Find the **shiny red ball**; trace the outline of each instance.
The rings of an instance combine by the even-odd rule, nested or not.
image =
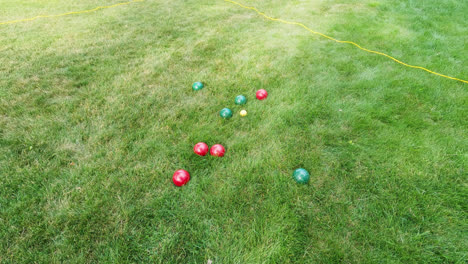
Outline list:
[[[190,179],[190,175],[187,171],[183,170],[177,170],[173,175],[173,181],[176,186],[180,187],[186,184]]]
[[[225,153],[225,149],[222,145],[218,144],[216,144],[212,146],[210,150],[210,153],[212,156],[223,157]]]
[[[201,156],[205,156],[208,152],[209,148],[207,144],[203,142],[198,142],[194,147],[194,151],[197,155]]]
[[[267,98],[268,94],[266,90],[262,89],[261,89],[257,91],[256,94],[256,98],[259,100],[263,100]]]

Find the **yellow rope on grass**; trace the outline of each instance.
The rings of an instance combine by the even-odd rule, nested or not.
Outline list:
[[[242,4],[232,0],[223,0],[237,5],[243,8],[253,10],[258,14],[269,20],[280,22],[285,24],[296,25],[301,27],[314,34],[319,35],[333,41],[340,43],[345,43],[353,45],[362,50],[371,53],[377,54],[388,58],[394,61],[407,67],[423,70],[432,74],[445,78],[458,81],[465,83],[468,83],[468,81],[461,79],[449,76],[435,72],[423,67],[411,65],[401,61],[389,55],[382,52],[371,50],[363,47],[351,41],[345,41],[339,40],[319,32],[314,31],[302,23],[275,18],[271,17],[260,11],[256,8],[251,6],[246,6]]]
[[[381,52],[368,49],[361,46],[351,41],[344,41],[338,40],[334,38],[324,34],[313,30],[301,23],[297,22],[284,20],[271,17],[260,11],[254,7],[244,5],[232,0],[223,0],[237,5],[243,8],[253,10],[257,13],[265,18],[273,21],[277,21],[285,24],[296,25],[301,27],[314,34],[321,36],[339,43],[345,43],[353,45],[362,50],[371,53],[377,54],[388,58],[394,61],[407,67],[423,70],[430,73],[441,77],[458,81],[465,83],[468,83],[468,81],[461,79],[449,76],[435,72],[423,67],[411,65],[401,61],[387,54]],[[30,18],[15,20],[10,21],[0,22],[0,25],[12,24],[17,23],[31,21],[41,18],[48,18],[65,16],[69,15],[76,14],[88,13],[97,11],[101,9],[106,9],[138,2],[142,2],[146,0],[131,0],[133,1],[124,2],[111,5],[107,6],[99,6],[93,9],[78,11],[69,12],[61,14],[53,15],[42,15]]]
[[[69,15],[76,14],[88,13],[97,11],[101,9],[106,9],[124,5],[127,5],[133,3],[146,1],[144,0],[131,0],[133,1],[124,2],[111,5],[107,6],[99,6],[95,8],[89,10],[77,11],[69,12],[61,14],[53,15],[40,15],[35,17],[23,19],[14,20],[10,21],[0,22],[0,25],[12,24],[17,23],[31,21],[41,18],[48,18],[65,16]]]

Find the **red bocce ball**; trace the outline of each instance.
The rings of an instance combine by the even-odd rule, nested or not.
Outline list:
[[[210,153],[212,156],[223,157],[225,153],[225,149],[222,145],[218,144],[216,144],[212,146],[210,150]]]
[[[261,89],[257,91],[256,94],[256,98],[259,100],[263,100],[267,98],[268,94],[266,90],[262,89]]]
[[[173,181],[176,186],[180,187],[186,184],[190,179],[190,175],[187,171],[183,170],[177,170],[173,175]]]
[[[208,152],[209,148],[207,144],[203,142],[198,142],[194,147],[194,151],[197,155],[201,156],[205,156]]]

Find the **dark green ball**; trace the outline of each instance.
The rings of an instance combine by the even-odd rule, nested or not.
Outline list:
[[[194,91],[198,91],[204,88],[204,87],[203,83],[199,82],[195,82],[192,86],[192,88]]]
[[[310,176],[309,172],[306,170],[302,168],[298,168],[300,169],[296,169],[293,173],[293,177],[296,182],[302,184],[306,184],[309,182]]]
[[[232,112],[229,108],[225,108],[220,111],[220,116],[223,118],[228,119],[232,117]]]
[[[245,96],[241,95],[237,95],[239,96],[236,96],[235,100],[235,104],[237,105],[241,105],[246,104],[247,100]]]

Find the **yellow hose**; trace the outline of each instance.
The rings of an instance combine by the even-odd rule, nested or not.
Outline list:
[[[377,54],[388,58],[394,61],[407,67],[419,69],[441,77],[458,81],[465,83],[468,83],[468,81],[461,79],[449,76],[435,72],[423,67],[411,65],[401,61],[387,54],[381,52],[368,49],[361,46],[351,41],[346,41],[338,40],[334,38],[319,32],[313,30],[303,24],[298,22],[288,21],[281,19],[271,17],[259,11],[256,7],[246,6],[235,1],[229,0],[223,0],[237,5],[243,8],[253,10],[260,15],[269,20],[280,22],[285,24],[296,25],[301,27],[314,34],[319,35],[333,41],[340,43],[345,43],[353,45],[362,50],[371,53]]]

